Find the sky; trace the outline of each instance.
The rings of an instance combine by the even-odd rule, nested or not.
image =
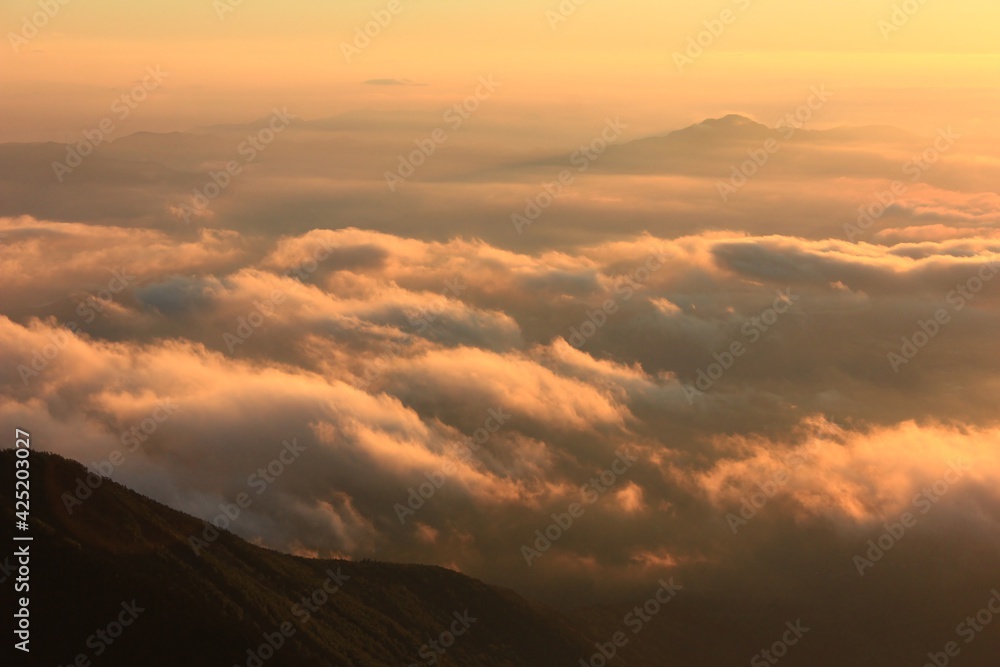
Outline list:
[[[0,427],[29,428],[39,446],[108,471],[122,483],[208,522],[293,440],[304,448],[229,529],[252,542],[300,555],[441,564],[565,608],[636,600],[660,577],[674,576],[707,614],[752,615],[765,598],[777,624],[801,614],[873,651],[906,644],[899,664],[913,664],[951,636],[956,623],[995,587],[1000,479],[996,338],[1000,317],[1000,145],[995,2],[905,3],[769,1],[665,3],[550,2],[245,2],[220,10],[208,0],[145,4],[68,0],[35,36],[0,49],[0,281]],[[38,5],[17,0],[0,9],[0,23],[16,34]],[[392,17],[357,53],[345,49],[374,13]],[[909,625],[888,622],[909,608]]]
[[[836,3],[761,1],[674,3],[649,2],[560,4],[525,0],[510,3],[402,2],[389,11],[387,2],[303,2],[275,3],[190,0],[173,3],[78,2],[69,0],[26,43],[16,42],[0,53],[0,86],[17,95],[4,103],[3,138],[13,141],[59,139],[107,107],[110,93],[128,87],[150,64],[171,72],[170,86],[143,113],[142,129],[181,130],[195,125],[253,119],[265,114],[272,100],[293,105],[312,119],[356,108],[431,109],[461,93],[481,75],[492,74],[507,82],[509,94],[490,112],[504,122],[520,122],[539,102],[572,118],[584,108],[606,113],[626,111],[651,132],[661,132],[684,121],[695,122],[735,100],[766,118],[797,97],[804,86],[822,82],[841,90],[851,113],[826,122],[894,123],[925,130],[956,109],[964,109],[972,121],[997,94],[990,81],[997,66],[993,31],[1000,9],[988,2],[923,3],[913,15],[893,13],[893,3],[859,1]],[[718,37],[712,35],[704,54],[681,71],[674,57],[725,11],[731,12]],[[9,43],[39,9],[35,2],[15,0],[0,10]],[[380,11],[390,18],[358,53],[343,50]],[[422,86],[371,89],[360,84],[373,79],[407,80]],[[73,90],[74,105],[58,104],[66,90]]]

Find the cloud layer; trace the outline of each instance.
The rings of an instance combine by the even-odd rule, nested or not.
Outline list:
[[[622,598],[662,573],[691,577],[706,592],[721,592],[738,572],[745,587],[780,576],[789,593],[818,570],[858,577],[852,557],[929,487],[934,498],[921,529],[925,538],[948,531],[996,549],[1000,437],[995,412],[998,241],[991,235],[880,245],[717,231],[671,238],[641,235],[556,251],[515,252],[473,238],[429,241],[352,228],[273,238],[204,231],[189,239],[146,229],[61,223],[21,218],[1,221],[7,313],[0,321],[0,425],[31,428],[37,445],[98,467],[118,450],[124,459],[112,476],[165,502],[209,520],[248,486],[248,477],[278,458],[286,440],[304,448],[231,529],[275,548],[300,553],[440,563],[550,599]],[[576,502],[586,510],[547,549],[537,535]],[[821,531],[824,554],[801,542],[802,531]],[[911,557],[922,558],[922,542],[914,538]],[[777,561],[764,556],[776,547],[788,552]],[[625,471],[616,460],[635,457]]]

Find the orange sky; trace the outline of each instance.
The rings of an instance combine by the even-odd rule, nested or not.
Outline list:
[[[911,16],[893,12],[893,3],[852,0],[828,6],[784,0],[732,0],[688,3],[628,2],[519,0],[498,6],[447,1],[326,3],[298,0],[280,5],[232,0],[183,0],[165,5],[136,5],[108,0],[52,2],[51,19],[34,2],[16,0],[0,10],[9,45],[0,50],[0,85],[12,94],[3,104],[1,140],[59,139],[90,124],[152,64],[172,73],[168,83],[134,121],[135,129],[163,130],[260,117],[275,103],[293,105],[303,117],[322,117],[357,108],[436,109],[463,95],[479,76],[492,73],[505,82],[504,94],[488,111],[501,119],[545,109],[548,117],[628,114],[642,131],[659,132],[731,110],[758,115],[764,121],[798,104],[809,85],[824,83],[842,94],[820,123],[885,123],[922,131],[950,122],[974,123],[996,116],[998,63],[993,28],[1000,16],[997,4],[968,0],[925,4]],[[676,59],[700,33],[705,49],[680,71]],[[375,14],[386,26],[372,25],[368,44],[355,36]],[[394,79],[427,85],[365,86],[370,79]]]

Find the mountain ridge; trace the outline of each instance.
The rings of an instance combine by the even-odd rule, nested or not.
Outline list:
[[[391,664],[476,667],[571,664],[593,651],[592,642],[557,611],[443,567],[358,561],[308,559],[252,545],[223,530],[197,556],[188,539],[209,525],[104,478],[92,494],[68,510],[63,499],[87,473],[83,465],[54,454],[34,452],[30,457],[32,489],[31,519],[33,634],[31,647],[37,664],[71,665],[81,654],[92,660],[103,643],[95,631],[113,623],[125,608],[142,610],[116,640],[103,648],[101,665],[257,665],[254,655],[266,666],[375,666]],[[14,523],[12,493],[1,502],[6,537]],[[3,470],[14,471],[12,449],[0,452]]]

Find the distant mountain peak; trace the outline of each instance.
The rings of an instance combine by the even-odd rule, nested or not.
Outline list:
[[[771,135],[775,130],[746,116],[735,113],[716,118],[708,118],[699,123],[669,133],[664,137],[671,137],[676,139],[702,141],[707,140],[728,140],[736,138],[756,139]]]
[[[738,114],[730,114],[719,118],[710,118],[697,125],[713,128],[734,128],[757,127],[767,127],[748,117]]]

